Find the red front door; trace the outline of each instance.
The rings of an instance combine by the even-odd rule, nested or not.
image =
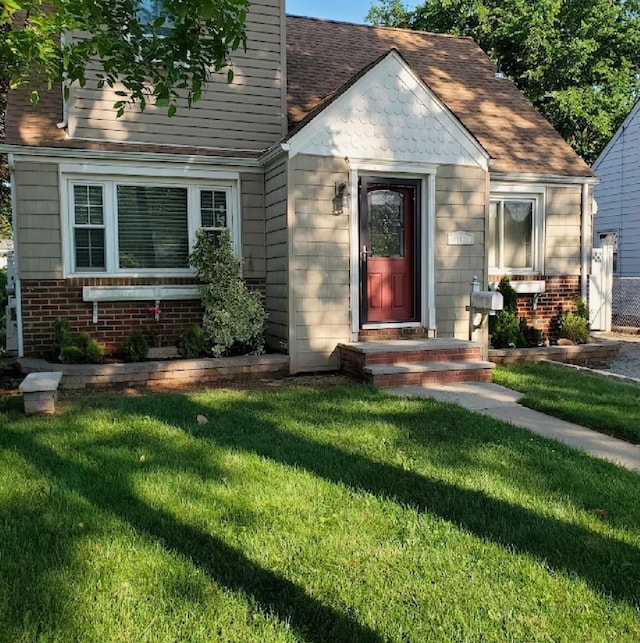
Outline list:
[[[417,283],[416,214],[420,182],[362,177],[360,187],[361,285],[363,323],[400,322],[415,320],[418,308],[417,299]]]

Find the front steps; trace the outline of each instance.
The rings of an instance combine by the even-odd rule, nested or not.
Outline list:
[[[407,386],[443,384],[467,381],[491,382],[493,363],[482,360],[482,346],[476,343],[452,339],[415,339],[411,340],[398,340],[344,343],[339,345],[341,370],[359,380],[380,388]]]

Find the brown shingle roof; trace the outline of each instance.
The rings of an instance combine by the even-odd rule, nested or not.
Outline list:
[[[592,171],[509,80],[494,78],[494,64],[470,38],[397,29],[374,27],[310,18],[287,16],[287,33],[288,116],[291,129],[313,111],[348,86],[354,77],[392,49],[396,49],[413,70],[462,123],[495,160],[491,170],[495,172],[517,172],[567,176],[593,177]]]

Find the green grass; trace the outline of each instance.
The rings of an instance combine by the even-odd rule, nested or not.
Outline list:
[[[0,640],[7,641],[586,641],[637,641],[639,538],[638,476],[495,420],[431,400],[403,400],[357,386],[331,389],[295,388],[273,391],[222,391],[185,395],[91,397],[65,401],[54,418],[26,418],[19,413],[17,399],[5,401],[0,421]],[[198,424],[197,415],[207,416],[208,424]]]
[[[594,374],[570,370],[565,367],[546,364],[524,363],[516,363],[505,366],[498,366],[493,372],[493,382],[524,393],[520,403],[528,407],[542,412],[619,438],[640,445],[640,388],[631,384],[613,380]]]

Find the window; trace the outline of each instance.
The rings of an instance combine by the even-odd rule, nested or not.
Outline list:
[[[161,35],[167,35],[171,32],[173,25],[171,20],[167,17],[164,9],[162,0],[135,0],[136,12],[139,20],[142,25],[148,26],[152,25],[158,18],[164,16],[165,20],[162,26],[154,30]]]
[[[488,240],[489,267],[504,272],[532,272],[540,270],[539,264],[541,235],[539,228],[541,216],[539,212],[539,195],[526,195],[506,194],[504,195],[493,195],[490,202]]]
[[[189,255],[193,247],[196,230],[202,228],[217,239],[223,229],[230,230],[235,249],[239,255],[237,224],[233,211],[235,187],[230,185],[212,187],[204,184],[179,185],[152,179],[92,180],[67,177],[68,189],[70,230],[68,240],[70,250],[66,252],[67,272],[75,273],[139,274],[189,272]]]
[[[77,184],[73,186],[72,199],[73,226],[75,257],[75,266],[78,271],[85,271],[104,270],[105,264],[105,236],[104,213],[104,200],[103,185],[81,185]]]

